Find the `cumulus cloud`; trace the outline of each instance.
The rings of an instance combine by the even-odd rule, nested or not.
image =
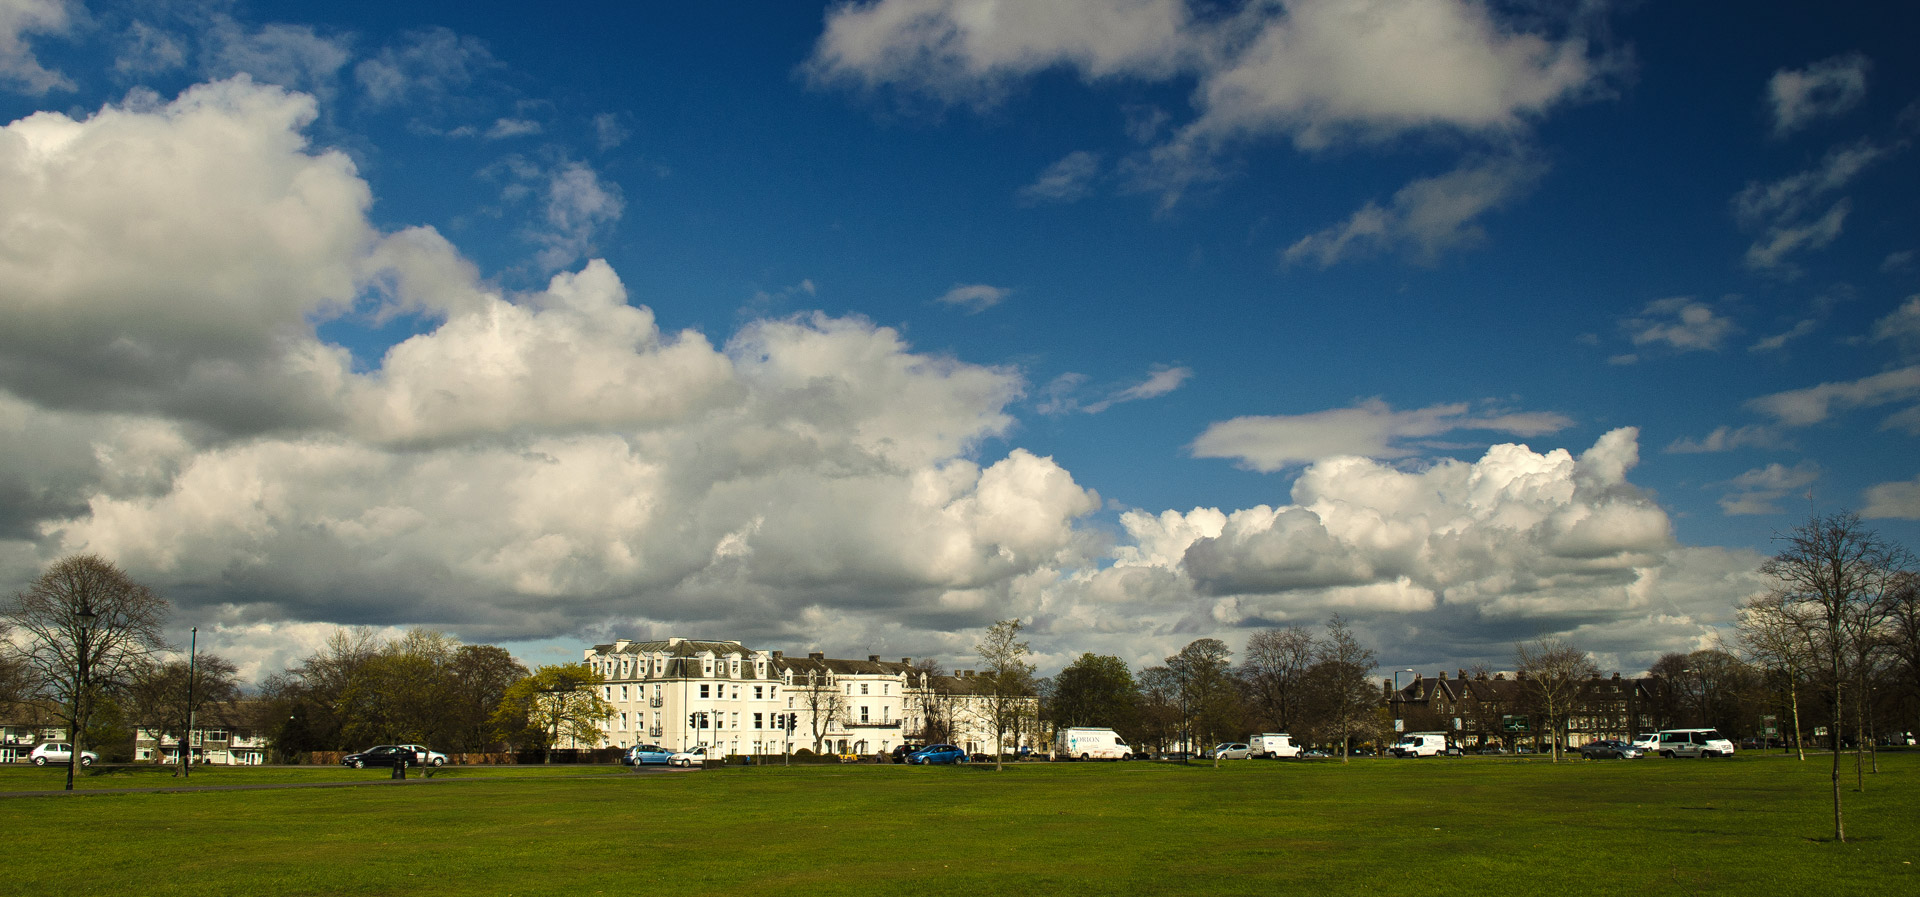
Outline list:
[[[1091,194],[1093,180],[1100,174],[1101,160],[1098,154],[1076,150],[1054,163],[1041,173],[1034,182],[1021,188],[1016,195],[1022,204],[1033,205],[1045,203],[1068,203],[1080,200]]]
[[[942,304],[962,308],[970,314],[976,314],[1001,303],[1012,293],[1011,289],[982,284],[957,284],[936,300]]]
[[[1818,480],[1821,474],[1819,466],[1811,461],[1806,461],[1789,468],[1777,463],[1750,470],[1722,484],[1728,491],[1720,500],[1720,505],[1727,516],[1784,514],[1778,502],[1806,488]]]
[[[768,620],[764,636],[790,636],[802,606],[836,617],[885,618],[920,630],[965,628],[1003,617],[1021,583],[1087,551],[1076,521],[1100,504],[1053,460],[1018,449],[976,459],[977,447],[1012,424],[1005,408],[1023,392],[1017,373],[914,352],[895,331],[860,320],[810,316],[750,322],[718,348],[697,332],[663,333],[604,262],[590,261],[523,295],[491,288],[449,242],[427,227],[382,234],[365,220],[371,194],[343,155],[311,149],[299,132],[314,113],[310,98],[240,78],[191,89],[173,102],[103,110],[84,120],[43,112],[0,130],[0,164],[23,189],[0,193],[0,226],[16,237],[0,260],[0,359],[0,428],[12,448],[0,461],[0,560],[11,583],[67,551],[103,552],[188,607],[213,609],[235,631],[312,622],[440,625],[485,639],[570,633],[609,620]],[[346,314],[416,317],[420,333],[360,362],[316,334],[317,323]],[[595,205],[557,187],[544,197],[549,226],[593,219]]]
[[[1661,345],[1680,351],[1718,351],[1727,337],[1737,329],[1731,320],[1717,313],[1710,307],[1689,297],[1673,297],[1648,303],[1638,314],[1623,319],[1621,325],[1635,346]]]
[[[1405,620],[1433,628],[1499,630],[1502,626],[1546,627],[1665,613],[1648,589],[1674,549],[1666,514],[1624,478],[1638,457],[1634,430],[1610,432],[1578,458],[1563,449],[1538,454],[1520,445],[1496,445],[1474,462],[1446,460],[1412,473],[1353,456],[1310,465],[1294,483],[1290,505],[1223,512],[1216,509],[1123,514],[1126,539],[1113,550],[1113,566],[1074,583],[1079,602],[1102,602],[1151,618],[1183,610],[1189,623],[1234,627],[1319,620],[1331,611],[1359,612],[1363,618]]]
[[[1781,69],[1769,79],[1767,91],[1775,136],[1784,136],[1819,119],[1839,115],[1855,107],[1865,97],[1870,60],[1857,53],[1829,58],[1800,69]]]
[[[1408,457],[1433,448],[1432,438],[1459,431],[1486,431],[1529,437],[1557,432],[1571,425],[1571,419],[1549,412],[1474,411],[1468,403],[1453,403],[1397,412],[1378,398],[1363,401],[1351,407],[1298,415],[1248,416],[1211,424],[1190,446],[1195,457],[1235,459],[1250,469],[1267,472],[1339,456],[1385,459]]]
[[[217,79],[244,74],[256,80],[326,96],[332,94],[338,73],[353,57],[346,38],[324,36],[305,25],[269,24],[251,31],[229,18],[221,17],[204,38],[203,65],[207,74]]]
[[[1325,268],[1347,259],[1379,252],[1402,250],[1423,263],[1430,263],[1445,251],[1480,244],[1486,235],[1477,222],[1486,213],[1508,204],[1533,186],[1544,172],[1544,166],[1521,156],[1467,165],[1443,175],[1417,180],[1400,189],[1385,208],[1371,201],[1342,223],[1302,238],[1285,250],[1282,258],[1289,264],[1311,262]]]
[[[58,89],[72,89],[73,83],[59,72],[43,67],[26,37],[31,34],[57,36],[67,34],[73,26],[73,11],[79,5],[68,0],[0,0],[0,84],[25,93],[39,95]]]

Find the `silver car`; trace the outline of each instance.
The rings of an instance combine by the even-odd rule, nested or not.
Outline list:
[[[1247,743],[1220,743],[1205,755],[1209,758],[1230,759],[1249,759],[1252,751]]]
[[[67,765],[72,759],[72,745],[65,743],[46,743],[36,746],[29,754],[28,760],[36,766],[59,765]],[[97,755],[91,751],[82,751],[80,757],[80,765],[84,767],[91,766],[97,759]]]

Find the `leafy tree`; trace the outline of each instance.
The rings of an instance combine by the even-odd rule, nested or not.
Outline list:
[[[1153,743],[1155,750],[1164,751],[1169,743],[1175,743],[1183,733],[1184,715],[1181,710],[1178,676],[1167,666],[1153,666],[1141,670],[1138,679],[1141,697],[1139,708],[1140,743]]]
[[[1598,669],[1589,656],[1560,639],[1544,638],[1534,642],[1516,645],[1516,664],[1520,674],[1523,693],[1549,731],[1553,762],[1558,763],[1566,737],[1569,718],[1580,698],[1582,685],[1598,675]]]
[[[995,622],[976,646],[976,652],[982,660],[985,684],[982,696],[986,720],[994,733],[995,770],[1002,770],[1006,734],[1013,731],[1017,743],[1019,729],[1033,713],[1034,665],[1028,661],[1031,651],[1029,644],[1018,637],[1023,625],[1016,619]]]
[[[1140,698],[1140,691],[1127,664],[1118,657],[1084,653],[1061,671],[1052,681],[1050,708],[1054,724],[1059,727],[1092,726],[1110,727],[1125,733],[1131,738],[1136,735]]]
[[[182,775],[190,775],[191,731],[197,727],[234,725],[241,693],[235,664],[217,655],[201,654],[191,659],[177,659],[148,666],[135,675],[122,706],[134,727],[153,731],[157,747],[163,745],[170,737],[178,739]],[[163,751],[155,750],[155,763],[163,762]]]
[[[1314,661],[1318,643],[1310,631],[1296,626],[1259,631],[1249,638],[1239,675],[1246,687],[1260,730],[1283,732],[1298,724],[1306,698],[1304,677]]]
[[[500,739],[523,745],[535,745],[546,754],[546,762],[551,762],[551,751],[563,740],[579,743],[598,743],[615,712],[614,707],[602,698],[594,686],[598,678],[588,663],[579,663],[543,666],[508,688],[491,720]]]
[[[74,752],[67,771],[66,789],[71,790],[74,768],[86,746],[89,723],[102,700],[125,688],[156,652],[166,648],[160,632],[170,609],[167,601],[132,579],[112,563],[93,555],[74,555],[55,562],[27,588],[0,607],[0,619],[24,633],[27,641],[21,658],[32,680],[28,700],[42,700],[53,706],[67,727]]]
[[[529,671],[506,650],[492,645],[464,645],[455,650],[445,669],[448,679],[445,695],[446,728],[435,737],[444,739],[450,751],[482,751],[491,749],[499,743],[489,722],[493,710],[499,706],[513,683],[529,675]]]
[[[1823,678],[1829,691],[1834,763],[1831,774],[1835,840],[1846,840],[1840,782],[1841,733],[1844,717],[1843,703],[1846,690],[1857,681],[1864,685],[1866,673],[1860,661],[1892,612],[1894,599],[1913,563],[1909,553],[1864,527],[1855,513],[1843,512],[1813,518],[1782,538],[1787,545],[1762,566],[1762,572],[1773,579],[1780,612],[1812,634],[1810,640],[1820,660]]]

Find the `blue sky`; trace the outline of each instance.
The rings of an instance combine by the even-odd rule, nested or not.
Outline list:
[[[608,636],[736,637],[767,647],[965,659],[983,624],[1021,617],[1047,670],[1086,650],[1146,663],[1192,640],[1347,615],[1393,668],[1509,663],[1515,640],[1560,635],[1627,673],[1721,634],[1776,535],[1815,511],[1854,509],[1908,545],[1920,535],[1920,230],[1915,223],[1920,96],[1911,9],[1850,12],[1815,4],[1289,2],[887,0],[847,4],[587,5],[537,19],[476,5],[0,2],[0,233],[0,577],[21,584],[61,554],[95,550],[157,586],[256,675],[300,656],[336,625],[432,626],[547,662]]]

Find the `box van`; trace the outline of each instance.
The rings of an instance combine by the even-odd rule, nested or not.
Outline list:
[[[1409,733],[1404,735],[1390,747],[1390,752],[1397,757],[1422,757],[1448,755],[1459,755],[1459,749],[1449,744],[1444,733]]]
[[[1736,753],[1734,744],[1713,729],[1678,729],[1661,731],[1657,734],[1658,740],[1655,748],[1661,756],[1669,758],[1682,757],[1710,758],[1715,757],[1731,757]]]
[[[1072,760],[1090,760],[1099,759],[1126,760],[1132,757],[1130,746],[1111,728],[1074,727],[1060,730],[1056,735],[1055,752],[1057,757]]]
[[[1290,734],[1263,733],[1251,737],[1248,744],[1254,757],[1270,759],[1283,758],[1298,758],[1301,748],[1291,742]]]

